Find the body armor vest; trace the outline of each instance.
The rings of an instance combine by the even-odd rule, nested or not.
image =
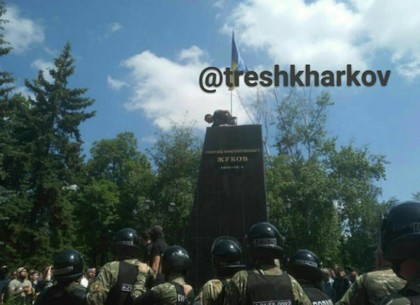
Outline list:
[[[294,300],[293,291],[290,278],[287,274],[277,275],[269,275],[257,274],[252,271],[248,271],[248,278],[246,290],[246,305],[290,305],[295,304]]]
[[[128,263],[120,260],[119,264],[119,268],[117,284],[113,287],[111,289],[108,295],[107,299],[105,303],[107,305],[132,305],[132,299],[130,296],[131,291],[136,280],[138,272],[137,266]]]
[[[188,305],[189,303],[186,295],[185,295],[183,286],[177,283],[173,283],[175,282],[171,283],[174,285],[176,290],[177,296],[177,305]]]
[[[81,304],[79,305],[85,304],[84,302],[86,291],[80,288],[75,289],[70,292],[65,290],[64,288],[58,285],[54,285],[47,290],[40,304],[45,305],[54,305],[58,304],[63,305],[72,305]]]
[[[304,290],[313,305],[335,305],[332,301],[329,296],[319,289],[314,287],[303,287]]]

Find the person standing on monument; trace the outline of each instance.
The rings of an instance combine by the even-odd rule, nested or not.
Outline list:
[[[289,275],[284,273],[275,263],[275,259],[279,259],[282,264],[284,257],[284,251],[283,246],[284,240],[276,228],[272,224],[265,222],[261,222],[254,225],[250,228],[246,238],[251,260],[252,269],[240,271],[234,275],[226,287],[225,294],[224,305],[273,304],[283,304],[313,305],[297,281]]]

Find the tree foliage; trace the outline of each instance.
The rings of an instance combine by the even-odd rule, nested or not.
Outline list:
[[[3,181],[5,178],[5,172],[2,166],[4,155],[5,150],[10,141],[9,133],[7,132],[8,128],[9,120],[8,116],[9,112],[9,92],[14,88],[10,85],[14,82],[14,80],[10,72],[4,71],[0,71],[0,136],[2,140],[0,143],[0,181]],[[8,43],[4,38],[2,25],[8,21],[3,19],[3,17],[6,11],[4,7],[3,1],[0,1],[0,57],[7,55],[10,52],[11,48]],[[0,185],[0,198],[5,198],[2,200],[5,200],[8,193],[4,187]]]
[[[161,132],[157,141],[150,151],[152,158],[157,169],[157,179],[154,190],[154,196],[156,203],[155,210],[165,219],[167,240],[171,243],[185,244],[188,224],[190,212],[194,201],[195,188],[198,175],[202,142],[194,133],[193,125],[177,124],[174,123],[171,127],[169,132]],[[169,212],[171,202],[175,208],[172,212]]]
[[[326,124],[328,116],[328,108],[334,104],[328,93],[323,92],[314,101],[308,96],[302,96],[301,92],[292,91],[281,100],[275,95],[277,119],[275,123],[277,156],[269,156],[266,169],[268,198],[270,205],[270,220],[277,224],[287,237],[287,247],[291,253],[301,248],[307,248],[316,252],[326,264],[339,263],[350,264],[363,270],[372,269],[380,218],[384,208],[377,200],[380,190],[374,183],[379,180],[385,178],[385,156],[371,154],[367,148],[357,148],[350,144],[338,147],[337,138],[327,137]]]
[[[33,96],[27,99],[21,96],[16,96],[8,100],[9,109],[7,120],[9,136],[5,134],[4,139],[10,139],[3,163],[8,178],[5,184],[8,188],[17,192],[17,198],[8,204],[8,212],[13,211],[12,205],[21,207],[12,218],[22,228],[15,230],[13,235],[10,239],[16,238],[24,244],[20,249],[20,255],[33,258],[40,262],[44,262],[58,249],[71,246],[75,238],[74,230],[73,205],[69,202],[66,193],[62,190],[71,185],[77,185],[83,173],[83,159],[81,153],[82,142],[79,127],[81,123],[93,116],[95,112],[86,112],[85,109],[93,104],[94,100],[84,96],[88,89],[83,88],[69,88],[69,77],[75,72],[74,61],[70,52],[70,45],[68,42],[62,52],[55,60],[55,66],[49,72],[52,78],[52,82],[47,81],[41,70],[34,81],[25,81],[26,86]],[[11,224],[9,230],[15,225]]]
[[[89,253],[93,264],[102,264],[111,257],[110,252],[113,235],[116,231],[124,227],[132,227],[140,232],[150,225],[144,206],[145,198],[150,196],[151,189],[154,183],[155,177],[150,163],[146,156],[138,151],[137,142],[133,133],[129,132],[119,133],[114,139],[104,139],[93,143],[91,150],[92,157],[87,163],[87,180],[86,185],[81,187],[76,198],[77,206],[76,214],[79,224],[77,235],[84,237],[80,241],[80,247],[84,246],[85,253]],[[94,226],[95,230],[90,229]]]
[[[12,49],[9,44],[4,38],[3,31],[3,27],[2,25],[7,22],[9,22],[7,20],[3,19],[3,17],[6,12],[3,1],[0,1],[0,57],[7,55],[11,50]],[[0,101],[4,101],[4,98],[8,96],[6,95],[14,88],[11,85],[14,81],[12,74],[9,72],[4,71],[0,71]]]

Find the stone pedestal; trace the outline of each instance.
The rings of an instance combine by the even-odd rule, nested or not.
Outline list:
[[[217,236],[226,235],[236,237],[244,248],[244,237],[249,229],[254,223],[267,220],[265,183],[264,174],[262,135],[260,125],[243,125],[241,126],[223,126],[207,128],[200,167],[194,203],[189,230],[190,238],[188,248],[194,263],[192,274],[192,283],[196,289],[213,277],[212,272],[210,250],[213,241]]]

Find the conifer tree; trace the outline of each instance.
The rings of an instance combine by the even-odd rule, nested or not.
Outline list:
[[[87,88],[69,88],[69,77],[75,73],[74,60],[71,54],[71,46],[68,42],[61,53],[55,60],[55,66],[49,72],[53,80],[48,82],[41,71],[33,82],[25,80],[25,85],[33,94],[34,98],[30,98],[31,122],[35,136],[32,140],[32,171],[29,183],[32,196],[33,204],[27,224],[32,238],[28,241],[30,249],[41,256],[49,257],[53,249],[69,246],[74,238],[73,231],[72,205],[68,200],[67,192],[76,191],[83,173],[82,141],[79,127],[82,122],[94,116],[93,110],[89,112],[85,110],[94,103],[93,99],[84,96],[87,91]]]
[[[2,168],[2,163],[5,149],[7,133],[6,132],[7,115],[8,103],[8,94],[13,88],[11,85],[14,80],[11,73],[4,71],[0,71],[0,140],[0,180],[1,182],[4,175]],[[8,43],[4,38],[2,25],[8,21],[3,19],[3,15],[5,14],[6,10],[4,7],[4,3],[0,0],[0,57],[6,55],[10,52],[11,48]]]

